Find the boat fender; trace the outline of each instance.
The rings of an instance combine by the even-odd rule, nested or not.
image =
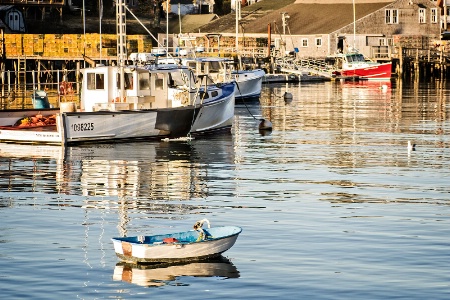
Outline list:
[[[168,244],[175,243],[179,241],[175,238],[164,238],[163,241],[163,243]]]
[[[264,119],[260,119],[259,130],[272,130],[272,123],[269,121]]]

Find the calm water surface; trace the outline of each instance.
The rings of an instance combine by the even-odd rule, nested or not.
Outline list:
[[[2,299],[11,299],[255,299],[450,299],[450,293],[450,115],[450,88],[440,83],[394,83],[384,86],[380,83],[326,83],[265,85],[260,101],[237,103],[233,132],[185,142],[149,142],[77,147],[0,145],[0,282]],[[188,229],[198,220],[207,217],[213,225],[238,225],[244,229],[234,246],[222,259],[208,262],[143,268],[123,264],[116,258],[110,238],[114,236],[163,233]],[[258,121],[262,116],[273,123],[272,133],[258,133]],[[283,96],[286,91],[293,95],[293,102],[286,103]],[[408,151],[407,142],[416,144],[415,151]]]

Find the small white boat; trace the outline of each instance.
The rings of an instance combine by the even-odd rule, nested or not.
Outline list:
[[[116,255],[123,261],[134,263],[153,263],[202,260],[220,256],[224,252],[230,249],[234,244],[242,230],[242,228],[235,226],[230,226],[210,227],[209,220],[203,219],[195,224],[193,230],[182,232],[167,234],[148,236],[116,237],[112,239]],[[208,222],[208,229],[202,228],[204,222]]]

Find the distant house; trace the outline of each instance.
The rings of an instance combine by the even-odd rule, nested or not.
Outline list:
[[[26,28],[23,15],[21,11],[12,5],[6,5],[4,6],[0,6],[0,18],[1,22],[5,25],[5,32],[8,33],[22,33],[26,32]]]
[[[260,1],[264,1],[262,0],[231,0],[231,9],[233,9],[234,10],[236,6],[236,1],[242,2],[241,3],[241,7],[243,7],[251,5]]]
[[[214,9],[214,0],[170,0],[171,7],[170,12],[178,15],[199,14],[208,14],[213,13]]]
[[[175,49],[179,47],[192,47],[203,46],[208,42],[200,39],[198,42],[196,38],[197,35],[191,35],[192,32],[197,32],[198,28],[215,20],[218,19],[218,16],[214,14],[188,14],[190,15],[185,15],[178,19],[172,19],[169,23],[169,31],[170,35],[166,35],[166,33],[162,33],[158,34],[158,40],[161,45],[166,45],[168,36],[168,43],[169,47]]]
[[[291,52],[295,50],[298,56],[313,57],[325,56],[343,50],[347,47],[355,47],[368,57],[375,58],[379,60],[390,59],[390,55],[394,52],[395,44],[399,36],[427,37],[419,40],[424,41],[423,46],[427,46],[426,40],[439,38],[443,24],[438,1],[430,0],[319,0],[288,0],[272,1],[262,0],[248,7],[243,7],[241,12],[242,18],[239,22],[239,39],[240,43],[258,47],[263,51],[265,39],[267,48],[268,29],[272,32],[270,44],[281,51]],[[196,34],[203,37],[208,34],[221,33],[220,47],[234,47],[234,37],[236,33],[235,15],[232,13],[199,28]],[[353,18],[353,8],[355,8],[356,23]]]
[[[171,7],[170,12],[178,15],[197,14],[199,11],[198,6],[194,5],[193,0],[172,0],[170,1]]]

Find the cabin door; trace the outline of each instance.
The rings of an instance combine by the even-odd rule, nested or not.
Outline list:
[[[155,96],[155,101],[154,106],[152,103],[152,107],[161,108],[170,106],[168,102],[168,74],[166,73],[150,73],[150,84],[151,96]]]
[[[12,31],[19,31],[20,29],[20,16],[18,12],[14,11],[13,11],[9,13],[9,24],[8,24]]]
[[[339,38],[338,36],[337,51],[339,53],[344,53],[344,46],[346,38],[347,37],[340,36]]]

